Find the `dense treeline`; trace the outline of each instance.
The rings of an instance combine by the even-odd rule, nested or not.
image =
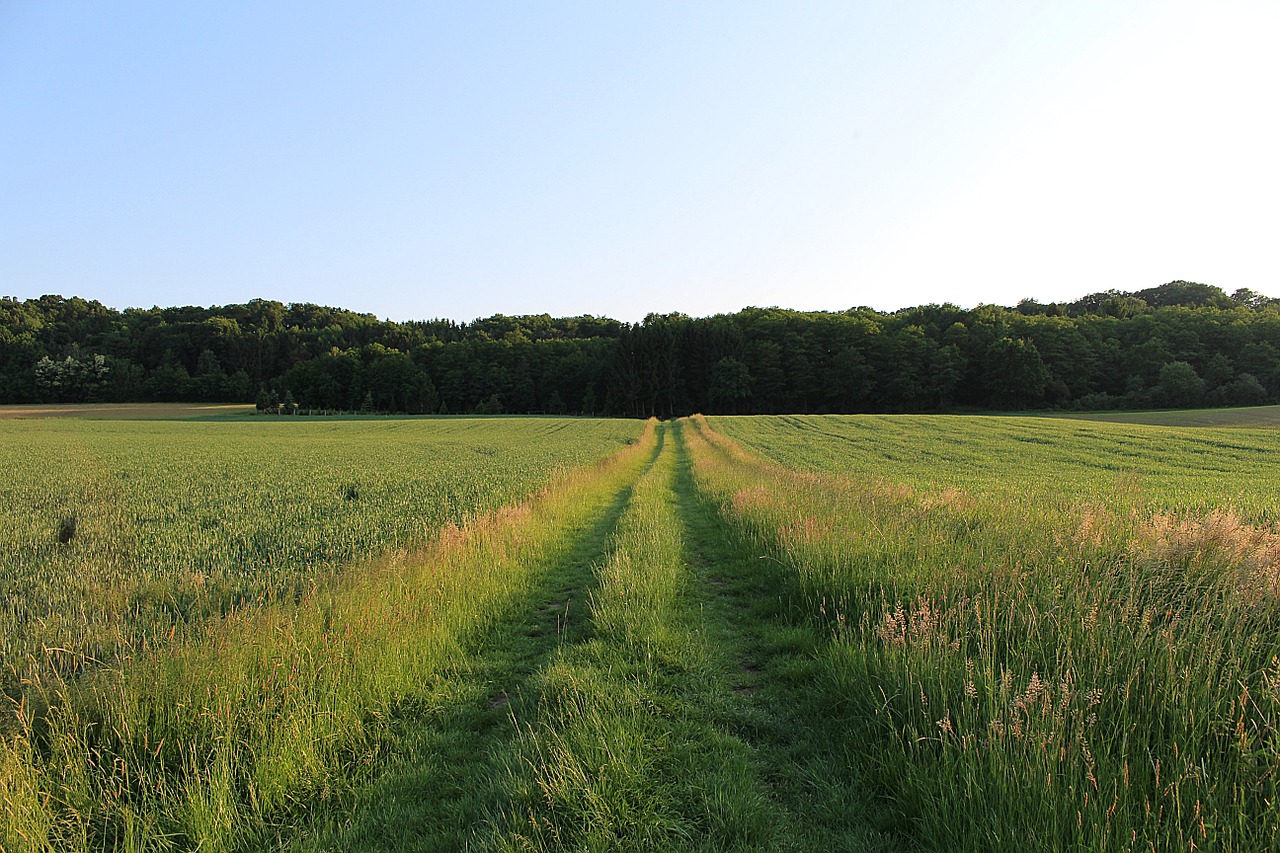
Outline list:
[[[635,325],[597,317],[501,316],[461,324],[445,320],[399,323],[334,308],[259,300],[231,306],[115,310],[89,300],[49,296],[23,301],[0,299],[0,401],[9,402],[156,401],[256,402],[264,408],[466,413],[571,413],[667,416],[688,413],[926,411],[959,408],[1130,408],[1260,404],[1280,400],[1280,302],[1243,289],[1230,296],[1215,286],[1180,281],[1133,293],[1111,291],[1088,295],[1072,303],[1042,304],[1026,299],[1016,307],[929,305],[884,314],[865,307],[831,313],[752,308],[706,318],[656,314]]]

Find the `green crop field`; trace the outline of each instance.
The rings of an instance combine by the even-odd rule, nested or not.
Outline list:
[[[1121,423],[1132,423],[1168,426],[1190,426],[1235,427],[1272,429],[1280,428],[1280,406],[1271,405],[1237,408],[1226,408],[1191,410],[1075,413],[1055,415],[1055,417]]]
[[[1280,470],[1280,433],[1272,429],[1177,427],[1027,417],[887,415],[851,416],[715,417],[711,425],[765,458],[796,469],[889,481],[924,489],[958,488],[976,494],[1061,503],[1103,499],[1178,509],[1208,510],[1229,506],[1255,520],[1280,520],[1280,492],[1275,487]]]
[[[422,546],[444,523],[458,524],[542,488],[555,470],[596,460],[638,436],[638,424],[621,420],[578,422],[560,419],[488,420],[480,419],[335,421],[262,419],[210,422],[56,419],[0,421],[0,450],[7,463],[0,496],[0,687],[29,676],[54,656],[63,668],[91,660],[111,662],[118,652],[250,602],[295,598],[337,567],[393,548]],[[65,544],[58,542],[60,523],[75,518],[75,535]]]
[[[1256,416],[1201,426],[1012,417],[902,416],[695,417],[667,423],[547,418],[288,418],[173,410],[0,420],[3,451],[0,593],[0,851],[283,850],[1259,850],[1280,845],[1280,532],[1273,460],[1280,436]]]

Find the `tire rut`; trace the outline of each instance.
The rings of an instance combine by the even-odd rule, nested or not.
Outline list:
[[[829,729],[829,718],[813,685],[821,677],[815,662],[817,650],[826,638],[818,627],[789,620],[778,565],[751,554],[698,492],[691,458],[681,434],[684,423],[677,424],[672,441],[678,466],[674,489],[685,541],[685,561],[694,581],[692,593],[704,618],[704,630],[723,654],[723,684],[737,703],[736,732],[755,752],[758,775],[785,826],[775,850],[858,850],[881,851],[902,849],[901,841],[879,830],[872,797],[857,780],[857,771],[831,746],[840,740]]]

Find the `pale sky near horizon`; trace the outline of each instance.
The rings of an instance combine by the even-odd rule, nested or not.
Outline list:
[[[218,305],[263,298],[338,306],[398,320],[536,313],[604,315],[635,322],[651,311],[709,315],[751,305],[823,310],[1064,300],[1111,288],[1137,290],[1180,278],[1280,297],[1280,3],[1275,0],[802,2],[493,3],[173,2],[0,0],[0,296],[78,295],[114,306]]]

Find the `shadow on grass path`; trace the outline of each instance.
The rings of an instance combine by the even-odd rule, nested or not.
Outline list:
[[[690,458],[678,426],[673,444],[677,459],[674,496],[683,524],[686,563],[696,582],[690,586],[712,645],[723,653],[724,682],[737,698],[740,711],[737,735],[755,750],[758,769],[785,826],[779,827],[777,849],[801,851],[882,851],[903,849],[903,841],[890,833],[887,821],[858,772],[836,747],[845,737],[819,689],[818,650],[829,638],[820,627],[792,620],[784,603],[788,582],[780,567],[749,552],[697,490]]]

